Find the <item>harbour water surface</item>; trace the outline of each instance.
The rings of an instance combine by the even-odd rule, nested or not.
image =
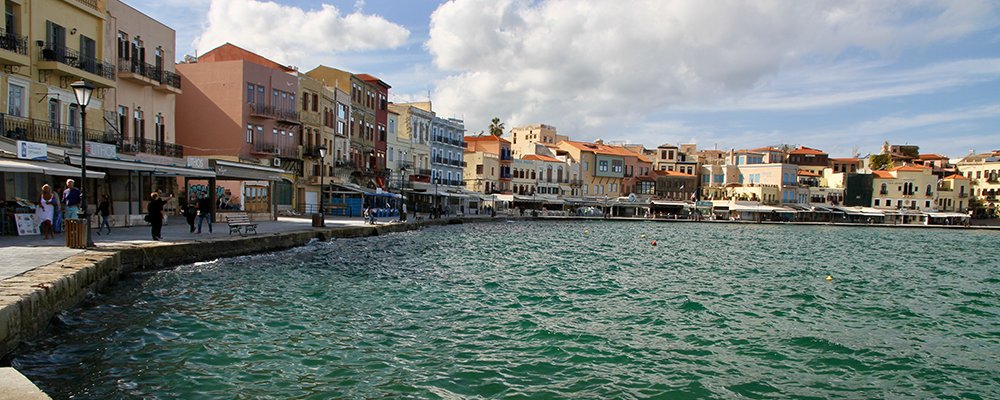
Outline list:
[[[442,227],[362,239],[340,239],[278,253],[229,259],[131,275],[108,292],[60,315],[47,334],[23,347],[12,363],[54,398],[453,398],[486,397],[560,398],[897,397],[922,398],[1000,398],[1000,236],[992,232],[801,226],[641,223],[592,221],[489,223]]]

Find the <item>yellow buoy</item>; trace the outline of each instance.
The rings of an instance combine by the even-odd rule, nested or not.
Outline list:
[[[642,233],[641,238],[646,238],[646,236],[647,235],[643,234]]]
[[[825,279],[828,281],[832,281],[833,280],[832,276],[828,275]]]

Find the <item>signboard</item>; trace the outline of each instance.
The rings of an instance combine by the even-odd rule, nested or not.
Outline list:
[[[32,235],[39,235],[40,233],[37,219],[35,214],[15,214],[15,220],[18,233],[19,236]]]
[[[86,156],[110,159],[117,159],[117,153],[115,145],[86,141]]]
[[[187,156],[186,159],[186,166],[190,168],[203,169],[210,169],[208,159],[203,157]]]
[[[39,160],[43,161],[47,159],[47,144],[19,140],[16,142],[17,148],[17,155],[19,159],[35,160]]]
[[[713,203],[709,201],[700,201],[696,202],[696,204],[697,207],[712,207],[713,205]]]

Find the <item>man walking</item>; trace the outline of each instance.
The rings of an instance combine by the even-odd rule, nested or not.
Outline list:
[[[202,234],[202,224],[206,219],[208,223],[208,232],[212,234],[212,219],[213,217],[211,207],[212,205],[207,193],[202,193],[198,201],[198,213],[199,211],[197,233]]]
[[[80,189],[74,187],[75,181],[69,178],[66,182],[67,187],[63,193],[63,202],[65,213],[64,219],[77,219],[79,216],[79,211],[81,199],[81,193]]]

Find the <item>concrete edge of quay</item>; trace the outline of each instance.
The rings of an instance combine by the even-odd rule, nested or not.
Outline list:
[[[325,241],[335,238],[358,238],[421,229],[428,226],[455,224],[490,220],[471,218],[452,218],[380,225],[327,228],[310,228],[306,230],[244,236],[232,236],[209,240],[178,243],[157,243],[111,246],[88,250],[81,253],[0,281],[0,360],[9,365],[9,358],[22,342],[36,336],[44,330],[56,314],[79,304],[85,299],[117,282],[122,275],[135,271],[168,267],[215,259],[283,250],[304,245],[313,240]],[[17,376],[24,377],[12,368],[1,368],[0,375],[0,400],[7,398],[48,398],[32,384],[27,385]]]

